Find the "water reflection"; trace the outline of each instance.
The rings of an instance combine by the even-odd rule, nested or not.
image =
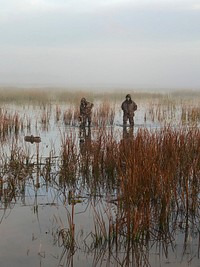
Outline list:
[[[98,233],[93,231],[82,240],[81,238],[77,240],[77,245],[76,250],[68,245],[70,244],[63,240],[71,240],[67,237],[69,233],[65,231],[62,238],[62,244],[63,249],[60,258],[61,265],[65,264],[67,266],[81,266],[80,261],[78,265],[77,264],[77,259],[74,257],[77,252],[81,258],[81,254],[87,254],[88,260],[92,258],[92,264],[89,260],[91,266],[137,266],[141,267],[146,266],[160,266],[165,263],[171,264],[171,266],[186,266],[192,262],[193,262],[193,266],[198,266],[198,261],[199,249],[194,250],[192,252],[190,245],[188,244],[188,240],[181,245],[181,240],[177,240],[177,233],[180,237],[180,232],[170,227],[168,230],[160,232],[153,231],[153,227],[149,238],[145,237],[145,239],[139,239],[133,242],[129,242],[126,237],[121,237],[119,240],[101,235],[101,229]],[[178,264],[177,262],[177,255],[182,258]],[[187,235],[187,229],[185,229],[184,235]],[[100,222],[96,222],[97,229]],[[103,230],[103,223],[101,227]],[[194,243],[192,248],[194,249]]]
[[[92,146],[91,148],[92,143],[91,138],[91,129],[90,127],[86,127],[80,126],[79,131],[79,142],[80,152],[84,160],[85,160],[86,157],[91,154],[92,151],[91,150]]]
[[[36,255],[40,256],[41,266],[51,266],[51,257],[48,253],[50,246],[54,252],[54,265],[67,266],[157,266],[167,262],[177,267],[177,261],[182,261],[183,264],[191,264],[198,267],[199,249],[199,212],[198,208],[199,194],[198,169],[193,170],[193,166],[198,166],[198,150],[183,157],[186,167],[180,165],[176,170],[175,181],[170,190],[168,184],[164,184],[164,177],[167,181],[171,173],[160,173],[156,176],[158,167],[154,162],[147,167],[146,154],[150,144],[145,131],[140,134],[134,134],[134,129],[129,126],[120,131],[121,140],[115,138],[114,131],[102,128],[81,127],[68,132],[61,141],[60,154],[49,153],[49,157],[42,157],[41,144],[37,143],[35,147],[35,154],[31,155],[24,153],[19,139],[17,144],[12,146],[10,158],[1,154],[0,198],[1,228],[5,231],[7,222],[17,232],[21,224],[26,225],[21,233],[27,236],[33,231],[34,236],[40,236],[44,247],[48,244],[48,249],[38,250]],[[34,223],[27,219],[30,214],[28,209],[23,213],[20,205],[30,207],[34,214]],[[6,235],[12,237],[16,234],[7,230]],[[186,168],[190,170],[184,180],[184,172]],[[32,225],[39,230],[40,234],[36,235],[37,231],[32,229]],[[77,260],[81,257],[85,259],[86,264]],[[161,182],[158,189],[156,182],[159,178]],[[174,151],[169,148],[165,151],[170,154]],[[144,152],[141,149],[144,142],[146,146]],[[19,225],[15,224],[17,219],[21,219]],[[141,167],[141,171],[137,177],[137,170]],[[30,240],[24,246],[30,247]],[[141,145],[138,150],[135,149],[137,144]],[[149,188],[144,184],[149,181]],[[5,245],[3,240],[0,249]],[[157,259],[156,265],[153,257]],[[49,223],[54,219],[54,224]],[[78,132],[78,138],[74,135]],[[186,164],[189,157],[189,165]],[[166,169],[164,163],[162,169]],[[49,236],[45,240],[44,235]],[[33,238],[32,243],[37,239]],[[11,210],[16,211],[11,214]],[[152,154],[152,158],[156,155]]]
[[[130,127],[127,126],[123,126],[123,140],[129,140],[133,138],[134,128],[134,126]]]

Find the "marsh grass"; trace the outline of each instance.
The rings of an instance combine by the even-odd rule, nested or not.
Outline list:
[[[144,121],[148,120],[153,122],[157,122],[162,124],[171,123],[169,124],[180,125],[178,124],[186,125],[186,124],[194,126],[199,124],[200,118],[200,109],[199,111],[200,98],[192,99],[185,99],[184,96],[182,100],[177,98],[173,99],[168,97],[164,97],[163,99],[153,99],[150,101],[146,103],[146,110],[144,116]]]
[[[63,119],[65,125],[71,125],[72,123],[73,116],[73,112],[72,108],[70,108],[64,112]]]
[[[41,104],[56,103],[54,102],[60,103],[64,102],[68,104],[74,103],[76,105],[80,105],[80,100],[83,96],[90,101],[99,100],[102,102],[110,101],[113,102],[121,102],[125,99],[125,95],[129,93],[131,94],[133,99],[137,101],[150,101],[156,99],[162,101],[165,99],[181,100],[179,99],[187,100],[200,99],[200,94],[198,90],[192,90],[162,91],[164,92],[154,90],[148,91],[150,90],[132,89],[128,89],[124,94],[124,88],[120,90],[120,89],[111,88],[109,91],[102,88],[101,87],[99,91],[95,89],[91,94],[91,88],[83,90],[79,88],[49,88],[45,87],[41,88],[28,88],[0,87],[0,94],[1,95],[0,102],[3,103],[13,103],[21,105],[25,103],[28,104]]]
[[[79,118],[80,115],[79,106],[69,106],[68,108],[64,110],[63,115],[63,121],[64,125],[69,126],[79,126],[80,123],[78,122],[80,121]]]
[[[108,102],[104,102],[100,104],[95,109],[93,113],[93,120],[92,120],[94,125],[97,126],[101,126],[112,125],[114,124],[115,114],[115,105],[111,104]]]
[[[69,219],[69,227],[68,229],[62,228],[59,230],[58,231],[58,240],[59,246],[62,246],[68,250],[74,251],[74,250],[76,246],[74,235],[74,225],[71,221],[71,217],[69,217],[71,215],[68,215]]]
[[[61,116],[62,112],[60,106],[58,105],[56,105],[56,114],[55,119],[56,117],[56,122],[60,121]]]
[[[139,131],[133,142],[129,142],[129,152],[124,151],[124,146],[121,148],[124,155],[125,165],[120,175],[122,183],[121,185],[124,208],[124,218],[126,218],[127,233],[127,238],[131,236],[131,240],[139,240],[147,237],[151,230],[152,225],[157,225],[159,234],[169,228],[170,218],[173,211],[184,211],[187,216],[192,216],[193,213],[198,214],[197,208],[194,204],[198,197],[196,193],[199,186],[196,177],[200,170],[197,163],[200,160],[198,150],[200,133],[198,129],[189,129],[173,130],[170,128],[164,128],[161,132],[151,133],[147,131]]]
[[[84,240],[91,251],[98,251],[95,261],[102,262],[105,251],[109,251],[109,256],[115,252],[115,260],[122,266],[132,266],[133,262],[137,266],[148,266],[148,249],[152,244],[161,244],[163,251],[167,252],[169,246],[173,246],[178,231],[185,235],[185,248],[189,237],[189,229],[192,229],[192,237],[199,236],[199,197],[200,185],[199,181],[200,169],[200,131],[198,127],[199,115],[199,109],[197,105],[187,105],[183,102],[179,102],[179,123],[174,127],[170,123],[153,130],[145,128],[139,128],[128,131],[117,131],[112,127],[103,127],[113,121],[112,105],[108,103],[100,105],[96,112],[96,125],[102,125],[102,127],[94,127],[91,131],[78,133],[73,130],[63,128],[60,133],[61,144],[58,149],[59,155],[50,154],[45,159],[40,156],[39,145],[35,155],[31,155],[29,150],[24,150],[19,140],[19,133],[25,129],[24,122],[17,113],[9,113],[3,110],[0,111],[1,142],[8,140],[11,144],[6,154],[1,148],[0,199],[1,205],[5,208],[15,202],[20,195],[24,194],[27,180],[32,182],[36,191],[41,185],[41,178],[46,186],[46,191],[50,187],[57,188],[59,196],[63,194],[63,203],[69,205],[73,208],[75,204],[75,192],[81,193],[95,203],[100,199],[104,199],[108,204],[107,208],[98,209],[94,206],[94,228],[90,234],[90,238]],[[71,213],[67,213],[67,219],[58,232],[58,239],[66,251],[70,251],[69,256],[73,254],[76,247],[75,240],[74,209]],[[173,101],[167,101],[165,106],[160,104],[162,99],[156,102],[152,102],[150,113],[152,121],[165,122],[166,118],[173,121],[176,117],[177,107]],[[50,106],[41,105],[42,114],[45,114],[44,129],[48,130],[48,125],[51,119],[52,111]],[[72,125],[78,113],[78,108],[72,108],[67,111],[71,116],[65,120]],[[55,112],[55,118],[59,121],[62,117],[61,109],[57,108]],[[127,251],[127,255],[122,260],[116,254],[123,250]],[[131,251],[132,259],[128,255]],[[67,221],[68,226],[64,227]],[[74,192],[72,197],[70,192]]]
[[[1,154],[0,162],[1,168],[0,177],[1,175],[0,186],[0,201],[3,205],[6,210],[11,204],[16,202],[18,197],[20,196],[24,198],[26,183],[27,179],[33,175],[34,171],[34,166],[28,164],[27,160],[28,156],[23,149],[18,146],[17,142],[13,139],[10,149],[10,153],[8,154],[5,152]]]
[[[73,185],[76,180],[76,176],[78,163],[79,156],[77,152],[76,145],[76,137],[69,133],[70,134],[66,135],[64,134],[62,137],[62,142],[60,154],[60,158],[59,175],[59,180],[61,184],[65,185],[65,184],[69,186],[71,184]]]
[[[118,209],[116,218],[107,220],[111,223],[108,233],[105,226],[105,217],[100,214],[96,213],[95,233],[93,235],[95,244],[102,244],[106,241],[110,240],[111,235],[119,240],[123,237],[131,247],[135,242],[144,243],[153,238],[157,240],[165,240],[170,243],[173,239],[169,225],[179,225],[180,221],[195,216],[199,217],[198,208],[198,201],[199,183],[197,178],[200,171],[199,143],[200,137],[200,132],[198,128],[188,128],[174,129],[170,127],[165,127],[160,130],[151,132],[146,129],[141,129],[134,135],[130,138],[126,139],[122,139],[120,143],[114,142],[112,136],[101,133],[97,136],[97,142],[93,144],[91,152],[91,161],[87,161],[91,166],[93,181],[90,185],[92,191],[98,193],[99,187],[106,183],[107,178],[113,177],[118,180],[119,186],[116,201]],[[110,168],[114,171],[115,175],[110,175]],[[180,217],[184,212],[185,218]],[[176,218],[171,215],[177,214]]]
[[[76,126],[80,124],[80,120],[79,115],[80,117],[80,110],[79,106],[75,106],[77,107],[74,107],[73,112],[73,117],[72,126]]]
[[[24,130],[24,122],[17,112],[14,113],[14,114],[7,111],[8,110],[0,109],[0,137],[2,141],[7,139],[5,138],[14,134],[17,135]]]
[[[14,88],[1,88],[0,91],[1,98],[0,99],[1,103],[11,103],[11,102],[16,104],[29,103],[47,103],[51,97],[51,89],[50,91],[47,89],[42,90],[35,88],[30,89]]]
[[[62,265],[70,266],[73,265],[73,256],[78,247],[78,244],[76,243],[75,236],[75,224],[74,220],[75,210],[75,205],[71,203],[71,213],[67,208],[65,209],[67,217],[67,227],[65,227],[65,221],[64,223],[60,216],[58,218],[55,216],[56,221],[60,224],[59,228],[57,230],[57,240],[58,246],[63,248],[62,252],[59,259],[59,266]],[[72,194],[74,198],[74,194],[72,192]]]

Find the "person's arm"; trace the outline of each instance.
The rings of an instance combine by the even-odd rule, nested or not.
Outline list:
[[[91,115],[93,104],[94,103],[87,102],[85,109],[85,113],[89,115],[90,113]]]
[[[134,101],[134,111],[138,110],[137,109],[137,105]]]
[[[94,103],[88,102],[87,103],[87,108],[92,109],[94,105],[92,104]]]

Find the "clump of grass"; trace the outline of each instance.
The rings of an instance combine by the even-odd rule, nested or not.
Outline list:
[[[179,115],[194,127],[178,127],[167,126],[152,131],[144,128],[140,128],[121,135],[121,131],[115,135],[111,126],[108,131],[103,127],[84,136],[84,142],[78,142],[76,135],[72,131],[60,137],[62,143],[56,167],[52,172],[52,154],[48,158],[41,172],[37,153],[37,174],[29,157],[19,145],[13,144],[10,150],[10,157],[1,158],[0,194],[4,203],[11,203],[25,186],[25,178],[43,174],[45,182],[55,183],[58,190],[65,193],[73,187],[94,199],[112,194],[113,198],[111,203],[113,209],[108,213],[95,211],[95,228],[91,235],[92,237],[93,248],[108,246],[110,249],[113,245],[117,248],[121,243],[126,247],[133,247],[137,244],[147,244],[151,239],[170,243],[174,236],[174,225],[187,228],[189,220],[195,223],[195,218],[199,218],[199,211],[198,207],[200,184],[198,179],[200,172],[200,130],[195,126],[199,119],[198,107],[188,107],[181,105],[182,111]],[[1,111],[0,115],[1,119],[1,137],[19,133],[24,127],[19,115]],[[172,103],[164,108],[159,104],[152,108],[152,117],[155,120],[163,121],[168,110],[172,119],[175,111]],[[66,248],[73,247],[72,227],[60,229],[59,236]],[[102,105],[98,113],[101,118],[96,124],[106,125],[109,119],[111,107]],[[78,108],[70,110],[70,117],[67,121],[72,125],[76,120],[75,112],[78,116]],[[75,204],[74,198],[70,196],[68,204]],[[43,107],[46,116],[52,111]],[[117,209],[113,208],[115,203]]]
[[[115,116],[115,107],[113,106],[108,102],[102,102],[104,103],[100,103],[98,107],[95,110],[93,114],[93,124],[96,126],[100,126],[113,125]]]
[[[73,234],[74,234],[74,230],[70,228],[68,229],[63,228],[59,230],[58,234],[59,246],[63,246],[67,249],[74,249],[75,245],[75,242]]]
[[[200,170],[197,162],[200,162],[200,158],[198,152],[200,133],[198,129],[185,129],[173,130],[170,128],[165,128],[158,132],[151,133],[146,130],[140,130],[137,134],[131,141],[129,140],[127,145],[125,140],[121,146],[120,153],[123,157],[118,157],[120,161],[118,165],[121,179],[121,199],[123,199],[124,211],[124,217],[127,223],[127,237],[131,237],[131,240],[135,240],[149,234],[152,225],[157,225],[160,232],[168,227],[173,210],[180,211],[180,205],[184,209],[186,214],[193,212],[197,213],[197,206],[193,204],[197,196],[194,192],[197,188],[196,175]]]
[[[200,159],[198,151],[198,147],[200,147],[200,132],[198,128],[173,128],[169,126],[157,130],[152,131],[145,129],[139,129],[136,134],[125,135],[121,141],[117,143],[111,132],[107,136],[104,132],[99,131],[96,137],[96,141],[91,143],[90,158],[84,163],[89,165],[87,169],[91,171],[92,181],[89,181],[91,193],[96,194],[100,193],[99,188],[104,188],[107,180],[114,180],[113,184],[118,187],[117,205],[118,209],[115,223],[118,230],[118,237],[123,236],[131,246],[134,242],[145,242],[153,237],[159,239],[164,238],[170,240],[172,236],[168,229],[171,223],[177,224],[180,218],[174,220],[173,214],[184,211],[187,216],[194,216],[191,214],[198,214],[198,209],[197,200],[200,187],[197,177],[200,172]],[[105,240],[105,236],[101,232],[104,224],[98,226],[95,236],[98,242]]]
[[[79,106],[76,106],[73,111],[73,118],[72,125],[75,126],[79,125],[80,121],[80,117],[79,119],[80,115],[80,110]]]
[[[45,130],[43,131],[48,130],[50,122],[50,113],[47,111],[43,111],[42,116],[41,114],[40,122],[42,126],[42,129]]]
[[[73,113],[72,108],[70,108],[64,112],[63,119],[65,125],[71,125],[72,123]]]
[[[56,122],[60,121],[61,113],[62,113],[61,110],[60,106],[56,105]]]
[[[27,159],[30,156],[26,154],[22,147],[19,147],[17,142],[13,137],[12,143],[10,148],[9,146],[9,153],[7,152],[1,153],[0,162],[1,167],[0,178],[1,176],[0,183],[0,202],[3,203],[4,207],[7,208],[11,205],[11,203],[16,201],[17,197],[21,196],[24,198],[26,183],[27,177],[32,177],[32,173],[34,172],[34,166],[27,164]]]
[[[198,124],[200,121],[200,108],[198,107],[192,107],[188,109],[188,113],[187,118],[188,116],[188,122],[194,125],[194,124]]]
[[[24,130],[24,124],[23,120],[19,115],[19,114],[15,112],[13,115],[13,113],[9,113],[7,110],[1,109],[0,110],[0,137],[2,141],[13,134],[17,135]]]
[[[72,134],[67,134],[69,135],[63,135],[62,138],[62,145],[60,153],[59,173],[59,179],[61,184],[74,184],[76,177],[78,162],[78,158],[76,146],[75,139]]]

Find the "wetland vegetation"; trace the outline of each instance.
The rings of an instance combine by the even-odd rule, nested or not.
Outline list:
[[[3,253],[0,258],[0,265],[5,266],[97,266],[199,266],[200,242],[199,212],[200,184],[200,93],[196,91],[176,91],[165,93],[133,92],[132,96],[138,107],[135,116],[135,125],[133,129],[121,127],[122,119],[121,104],[126,94],[121,91],[106,93],[91,93],[87,91],[70,91],[47,89],[43,91],[36,89],[8,89],[0,88],[0,131],[1,148],[0,153],[0,230],[1,236],[0,249]],[[94,108],[91,128],[79,128],[79,103],[82,96],[86,97],[94,103]],[[24,137],[32,135],[41,138],[41,143]]]

